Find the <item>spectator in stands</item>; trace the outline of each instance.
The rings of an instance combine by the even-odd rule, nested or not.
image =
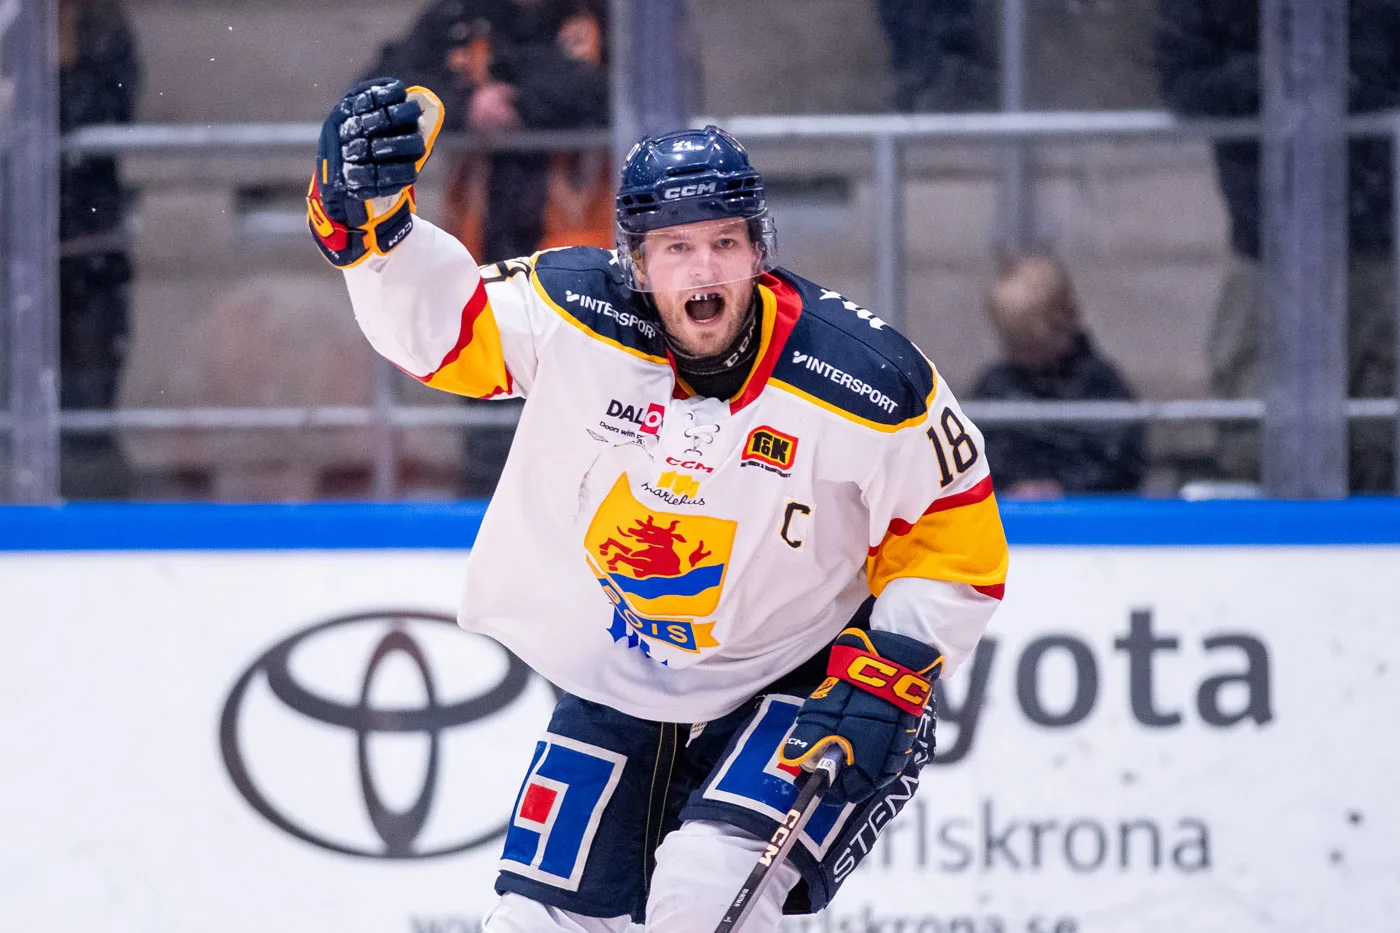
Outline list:
[[[1354,139],[1349,145],[1348,390],[1352,397],[1392,396],[1395,383],[1395,314],[1391,150],[1388,139]],[[1261,99],[1259,68],[1259,0],[1158,0],[1157,54],[1161,88],[1167,103],[1182,115],[1197,117],[1245,117],[1259,114]],[[1223,141],[1214,147],[1219,181],[1230,217],[1234,259],[1218,300],[1209,351],[1212,393],[1225,398],[1260,397],[1263,389],[1259,326],[1263,298],[1260,265],[1260,149],[1255,141]],[[1349,105],[1354,113],[1400,106],[1400,3],[1395,0],[1351,0]],[[1392,428],[1384,422],[1354,423],[1350,433],[1350,484],[1353,491],[1389,490],[1393,476]],[[1226,478],[1258,481],[1259,433],[1257,426],[1221,427],[1216,454],[1218,467]]]
[[[130,266],[124,229],[127,202],[114,157],[85,156],[60,163],[60,405],[67,409],[113,409],[127,347]],[[61,0],[59,5],[60,125],[64,134],[87,125],[132,121],[139,76],[136,48],[124,10],[117,0]],[[113,499],[128,496],[132,473],[111,433],[63,435],[61,447],[61,491],[66,498]]]
[[[609,90],[606,63],[604,0],[433,0],[404,38],[386,47],[370,74],[393,76],[432,88],[447,106],[443,132],[497,133],[520,129],[563,130],[606,127],[609,116]],[[563,245],[613,246],[613,202],[610,152],[605,149],[548,153],[512,152],[462,155],[451,170],[442,226],[456,234],[480,262],[489,263]],[[514,433],[510,429],[476,428],[468,436],[462,490],[465,496],[486,496],[493,491]]]
[[[1067,269],[1057,260],[1042,255],[1003,260],[987,301],[987,312],[1002,345],[1004,359],[983,372],[971,397],[982,400],[1051,401],[1132,400],[1132,392],[1116,368],[1097,353],[1081,321],[1077,301]],[[1040,425],[983,426],[984,437],[998,493],[1010,497],[1051,498],[1067,494],[1135,491],[1145,469],[1143,431],[1140,425],[1055,423]]]
[[[430,87],[442,98],[448,110],[443,130],[490,133],[524,129],[562,130],[606,127],[609,99],[602,0],[434,0],[403,40],[387,46],[372,71]],[[609,152],[602,150],[547,153],[508,152],[462,157],[451,175],[446,225],[484,264],[560,245],[614,245]]]
[[[891,48],[891,61],[896,83],[894,106],[900,112],[967,111],[991,106],[996,83],[995,70],[988,66],[974,16],[974,0],[878,0],[878,11]]]

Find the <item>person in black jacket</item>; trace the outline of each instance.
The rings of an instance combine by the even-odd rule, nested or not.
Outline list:
[[[114,157],[86,156],[62,161],[60,172],[60,405],[67,409],[111,409],[115,404],[127,346],[128,324],[128,284],[131,274],[124,229],[127,199]],[[125,13],[117,0],[64,0],[60,5],[60,129],[65,133],[87,125],[132,121],[140,73],[134,41]],[[130,470],[111,433],[62,436],[60,489],[65,498],[114,499],[127,496],[131,482]]]
[[[408,83],[432,87],[446,105],[444,132],[502,133],[520,129],[564,130],[606,127],[609,117],[609,93],[602,0],[433,0],[404,38],[385,47],[370,75],[393,74]],[[560,245],[612,246],[611,174],[607,152],[501,152],[489,156],[465,155],[454,169],[443,226],[453,232],[485,264]]]
[[[443,131],[499,133],[522,129],[563,130],[605,127],[610,119],[604,5],[600,0],[434,0],[402,39],[385,47],[369,75],[395,75],[406,83],[431,87],[442,99],[446,110]],[[603,150],[555,152],[505,152],[462,155],[452,168],[441,226],[456,235],[480,262],[489,263],[559,246],[613,246],[613,208],[610,152]],[[487,497],[493,492],[513,436],[511,429],[476,428],[467,437],[461,492],[464,496]]]
[[[1348,199],[1350,254],[1348,285],[1348,388],[1350,397],[1384,397],[1394,394],[1395,376],[1394,342],[1395,306],[1392,229],[1393,189],[1391,146],[1386,139],[1358,138],[1349,142]],[[1161,89],[1168,104],[1182,115],[1196,117],[1242,117],[1258,115],[1261,107],[1259,17],[1260,0],[1158,0],[1159,21],[1156,41]],[[1260,397],[1263,387],[1260,354],[1260,320],[1263,295],[1260,267],[1260,149],[1255,141],[1222,141],[1214,147],[1219,181],[1230,217],[1234,259],[1218,301],[1209,350],[1211,389],[1220,398]],[[1351,0],[1349,107],[1353,113],[1400,107],[1400,0]],[[1354,423],[1350,433],[1350,484],[1353,491],[1382,491],[1391,488],[1393,473],[1392,428],[1383,422]],[[1257,426],[1220,428],[1216,457],[1221,473],[1232,479],[1258,480],[1259,432]]]
[[[992,102],[996,84],[996,70],[990,66],[977,27],[973,0],[878,0],[877,5],[880,20],[890,44],[892,68],[896,82],[893,102],[896,109],[907,112],[972,110],[989,106]]]
[[[989,367],[980,377],[971,397],[981,400],[1052,401],[1131,400],[1134,394],[1116,368],[1098,353],[1083,326],[1072,284],[1065,266],[1052,258],[1034,256],[1004,260],[988,299],[987,310],[1002,345],[1004,360]],[[986,426],[983,431],[994,483],[1000,494],[1012,497],[1045,498],[1071,494],[1135,491],[1145,471],[1143,430],[1140,425],[1070,425],[1058,423],[1041,425]]]

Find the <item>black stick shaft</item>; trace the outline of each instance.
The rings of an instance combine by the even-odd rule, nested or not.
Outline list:
[[[814,769],[803,776],[796,799],[771,838],[766,848],[716,928],[715,933],[731,933],[748,914],[768,878],[773,866],[783,860],[800,836],[807,822],[820,804],[822,794],[832,781],[845,757],[839,747],[827,751],[821,758]]]

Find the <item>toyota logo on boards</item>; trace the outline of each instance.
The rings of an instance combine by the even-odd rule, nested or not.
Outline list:
[[[405,611],[365,613],[338,618],[305,628],[272,646],[241,674],[226,700],[219,725],[223,761],[238,792],[265,820],[304,842],[345,855],[387,859],[417,859],[456,854],[501,838],[522,771],[555,703],[552,688],[518,659],[487,637],[465,633],[445,614]]]

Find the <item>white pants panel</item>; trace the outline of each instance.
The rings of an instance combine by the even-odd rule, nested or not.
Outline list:
[[[627,916],[611,918],[599,918],[583,916],[566,910],[541,904],[516,893],[508,892],[503,894],[494,909],[488,914],[483,923],[483,933],[626,933],[631,919]]]
[[[646,933],[712,933],[767,843],[736,827],[712,821],[691,820],[666,837],[657,851],[657,862],[648,899]],[[482,933],[628,933],[629,917],[594,918],[542,904],[508,891],[484,921]],[[777,933],[782,919],[782,905],[801,875],[790,862],[784,861],[774,866],[759,898],[742,924],[742,933]]]
[[[657,862],[647,906],[647,933],[712,933],[768,843],[740,829],[713,821],[691,820],[666,837],[657,851]],[[770,869],[770,877],[742,926],[742,933],[777,933],[782,919],[782,904],[801,876],[798,870],[785,860]]]

